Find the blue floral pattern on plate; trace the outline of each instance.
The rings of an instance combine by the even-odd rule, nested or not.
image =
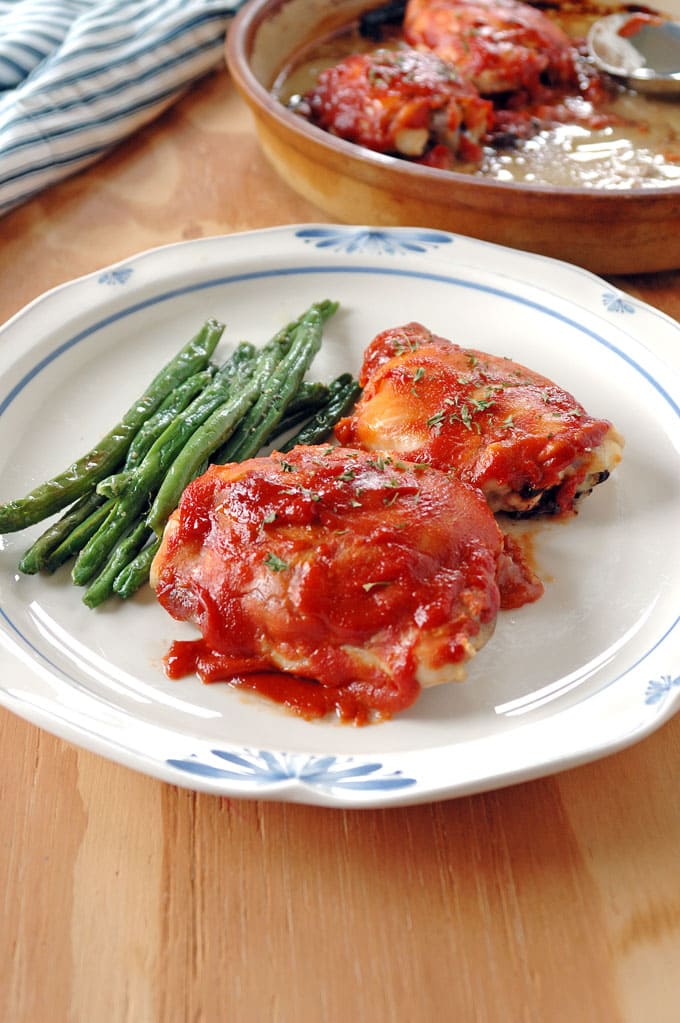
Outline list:
[[[320,249],[329,249],[337,252],[354,253],[358,252],[388,255],[410,253],[424,253],[441,245],[451,244],[454,240],[451,235],[434,230],[416,229],[400,229],[396,231],[371,229],[346,228],[339,226],[329,228],[325,227],[304,228],[297,231],[296,236]]]
[[[658,680],[653,680],[648,683],[645,694],[645,704],[652,705],[659,703],[673,688],[680,688],[680,676],[673,678],[669,675],[664,675]]]
[[[132,267],[116,267],[103,272],[98,278],[98,283],[110,285],[126,284],[133,272]]]
[[[359,760],[352,757],[316,756],[244,750],[237,752],[214,749],[209,752],[218,762],[210,763],[193,755],[185,759],[167,759],[168,765],[196,776],[244,783],[256,787],[298,780],[311,788],[326,791],[334,790],[374,792],[407,788],[417,783],[415,778],[405,776],[399,771],[386,771],[381,763]]]
[[[621,294],[610,292],[604,292],[602,295],[602,301],[609,312],[629,314],[635,314],[635,309],[634,304]]]

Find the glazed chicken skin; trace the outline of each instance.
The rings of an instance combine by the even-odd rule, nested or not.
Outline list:
[[[396,50],[380,49],[372,53],[354,54],[322,72],[314,89],[306,94],[305,101],[312,122],[337,136],[375,151],[418,159],[432,146],[443,146],[452,157],[474,163],[481,158],[481,146],[491,123],[492,105],[477,94],[452,67],[433,55],[406,48]]]
[[[160,603],[176,619],[196,623],[203,638],[175,643],[165,662],[169,675],[196,672],[206,682],[280,671],[280,690],[311,679],[336,694],[335,709],[344,705],[385,718],[413,703],[422,687],[463,679],[465,663],[491,635],[502,598],[498,584],[510,584],[511,596],[525,602],[541,594],[516,565],[488,508],[479,492],[437,470],[412,465],[387,456],[329,446],[298,446],[288,453],[263,456],[238,464],[214,465],[190,485],[166,528],[150,577]]]
[[[574,397],[548,379],[515,362],[458,345],[431,332],[417,322],[380,332],[367,348],[359,380],[365,389],[352,414],[338,422],[335,432],[339,443],[368,450],[388,450],[401,457],[455,473],[460,479],[482,490],[491,510],[522,517],[540,514],[567,515],[575,511],[577,501],[605,479],[621,459],[623,439],[610,422],[590,417]]]
[[[574,45],[567,35],[541,11],[519,0],[408,0],[403,23],[404,39],[412,46],[427,49],[453,65],[460,75],[472,83],[484,97],[511,92],[521,92],[535,99],[546,86],[575,84],[577,80]]]

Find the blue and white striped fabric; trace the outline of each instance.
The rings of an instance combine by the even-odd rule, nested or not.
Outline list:
[[[107,150],[161,113],[194,81],[221,63],[227,24],[243,0],[12,0],[0,0],[0,216],[46,187],[89,165]]]

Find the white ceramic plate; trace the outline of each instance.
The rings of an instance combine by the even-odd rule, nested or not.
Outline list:
[[[574,520],[536,526],[533,550],[547,593],[538,603],[500,616],[495,635],[472,664],[467,682],[424,692],[413,708],[387,723],[363,728],[299,720],[266,701],[219,684],[205,687],[193,677],[171,683],[162,672],[161,659],[172,640],[193,633],[167,616],[148,592],[93,612],[85,608],[65,569],[52,577],[22,577],[16,570],[20,555],[41,527],[0,538],[0,699],[9,709],[59,736],[168,782],[218,794],[349,807],[386,806],[445,798],[509,784],[589,761],[639,740],[666,721],[680,705],[680,326],[580,268],[433,230],[306,225],[189,242],[151,251],[57,289],[31,304],[0,330],[0,501],[19,496],[72,461],[108,430],[156,371],[209,315],[228,323],[221,351],[244,337],[260,344],[316,299],[339,299],[342,309],[327,325],[325,345],[312,374],[322,380],[360,365],[363,348],[380,329],[414,319],[459,342],[511,357],[557,380],[595,414],[612,419],[628,439],[623,462],[608,482],[594,491]]]

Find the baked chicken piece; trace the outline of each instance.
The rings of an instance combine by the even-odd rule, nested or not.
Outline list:
[[[335,433],[341,445],[393,452],[397,456],[455,473],[460,479],[482,490],[491,510],[523,517],[539,514],[567,515],[575,510],[575,502],[605,480],[620,460],[624,440],[610,422],[590,417],[576,399],[547,378],[515,362],[458,345],[432,333],[420,323],[411,323],[381,332],[367,347],[359,379],[364,391],[352,414],[338,422]]]
[[[536,8],[519,0],[408,0],[403,23],[404,38],[410,45],[430,50],[449,63],[484,96],[520,91],[530,98],[536,97],[545,86],[576,84],[575,46],[558,25]]]
[[[443,145],[453,157],[466,162],[477,162],[481,157],[481,145],[491,124],[492,106],[451,67],[433,54],[419,52],[409,47],[396,50],[380,49],[372,53],[354,54],[320,73],[317,84],[305,97],[301,112],[305,112],[313,123],[337,136],[375,151],[417,159],[425,155],[429,147]]]
[[[203,638],[175,643],[166,659],[166,672],[175,677],[196,671],[203,681],[230,680],[262,691],[306,714],[315,706],[359,722],[372,716],[387,717],[413,703],[422,687],[463,679],[465,663],[491,635],[502,599],[499,584],[507,589],[512,607],[539,597],[542,587],[514,557],[480,493],[432,468],[416,467],[391,457],[327,446],[298,446],[288,453],[255,458],[239,464],[214,465],[188,487],[167,526],[150,577],[160,603],[174,618],[196,623]]]

